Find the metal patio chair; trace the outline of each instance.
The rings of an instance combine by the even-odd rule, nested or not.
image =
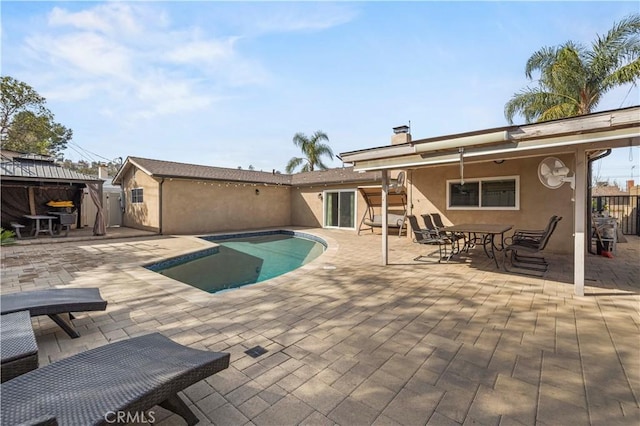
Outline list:
[[[507,271],[527,274],[529,273],[510,270],[507,264],[507,259],[510,258],[512,267],[543,273],[547,271],[549,265],[547,261],[541,254],[546,247],[558,223],[563,217],[553,216],[542,234],[538,234],[538,231],[517,231],[518,238],[511,238],[511,242],[504,247],[504,267]]]

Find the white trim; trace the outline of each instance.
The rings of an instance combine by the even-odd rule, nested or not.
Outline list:
[[[357,223],[358,211],[358,191],[357,187],[352,189],[347,189],[325,190],[322,192],[323,196],[322,203],[322,227],[326,229],[335,229],[352,230],[356,230],[358,225]],[[340,193],[343,192],[350,192],[354,194],[353,227],[329,226],[326,225],[326,202],[328,193]],[[338,198],[339,201],[339,195]]]
[[[130,189],[131,199],[131,204],[143,204],[144,202],[144,188],[142,187],[135,187]],[[141,195],[140,193],[142,200],[140,201],[134,201],[134,191],[135,191],[137,190],[141,191]]]
[[[499,210],[516,211],[520,210],[520,180],[518,175],[513,176],[503,176],[485,177],[464,179],[465,183],[472,183],[479,182],[479,206],[450,206],[450,183],[460,183],[462,179],[450,179],[446,180],[446,210],[472,210],[476,211],[481,210],[483,211],[488,210]],[[511,207],[510,206],[500,207],[497,206],[493,207],[481,207],[482,199],[482,182],[487,181],[499,181],[502,180],[515,180],[515,206]]]
[[[520,152],[535,152],[541,150],[553,148],[567,148],[566,153],[575,152],[570,146],[584,144],[603,142],[611,142],[623,139],[630,139],[629,144],[635,146],[640,144],[640,133],[637,128],[621,129],[590,134],[581,134],[541,139],[519,140],[513,139],[508,147],[497,148],[489,147],[476,147],[465,150],[465,159],[472,158],[480,158],[492,155],[503,155],[506,159]],[[363,172],[390,169],[398,169],[459,162],[459,153],[426,154],[424,158],[417,154],[390,158],[384,155],[384,147],[378,151],[378,158],[374,159],[356,162],[353,170]],[[348,158],[343,157],[343,161],[350,162]],[[543,156],[544,152],[536,155]]]

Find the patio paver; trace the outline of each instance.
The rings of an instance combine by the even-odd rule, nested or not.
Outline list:
[[[64,286],[85,287],[98,286],[109,304],[105,312],[79,313],[75,323],[82,337],[72,340],[46,317],[33,318],[41,365],[111,342],[156,331],[194,348],[231,352],[230,368],[187,389],[184,395],[205,424],[256,425],[306,424],[310,425],[521,424],[640,424],[640,237],[628,237],[628,243],[619,244],[614,260],[587,254],[585,297],[573,296],[572,257],[550,255],[551,269],[544,278],[514,275],[495,270],[494,264],[479,251],[447,264],[438,264],[434,255],[425,262],[412,261],[419,254],[427,254],[431,247],[412,243],[408,239],[390,235],[390,265],[380,266],[380,236],[336,230],[314,229],[308,231],[328,239],[331,248],[318,259],[301,269],[269,281],[212,296],[144,269],[140,265],[204,248],[205,244],[193,236],[148,236],[135,238],[22,244],[2,248],[1,293]],[[158,408],[160,425],[181,424],[177,418]],[[269,352],[252,359],[244,351],[259,344]]]

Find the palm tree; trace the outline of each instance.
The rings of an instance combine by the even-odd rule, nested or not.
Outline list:
[[[505,106],[505,116],[511,125],[516,114],[521,114],[528,123],[569,117],[593,112],[604,94],[615,87],[630,83],[635,85],[640,77],[640,15],[633,14],[614,25],[604,37],[598,36],[589,49],[575,42],[569,41],[557,47],[545,47],[536,52],[528,59],[525,72],[528,79],[532,81],[532,74],[535,70],[541,72],[537,87],[528,87],[515,94]]]
[[[286,167],[286,172],[291,173],[299,166],[304,163],[301,172],[314,171],[316,167],[322,170],[326,170],[327,166],[322,161],[321,157],[328,155],[331,159],[334,155],[330,147],[321,141],[329,141],[328,137],[323,131],[316,131],[310,138],[302,133],[296,133],[293,138],[293,143],[300,148],[305,157],[294,157],[290,159]]]

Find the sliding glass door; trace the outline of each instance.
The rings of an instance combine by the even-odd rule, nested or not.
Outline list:
[[[356,205],[355,207],[356,194],[354,190],[349,190],[345,191],[326,191],[324,194],[324,227],[330,227],[355,229],[355,221]]]

